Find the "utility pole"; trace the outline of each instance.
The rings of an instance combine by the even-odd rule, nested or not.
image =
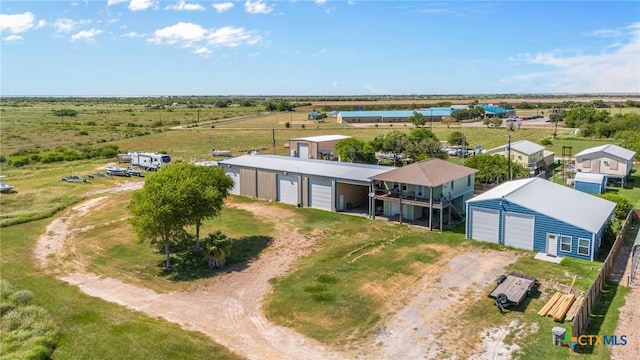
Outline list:
[[[511,150],[510,146],[511,142],[511,134],[508,134],[508,145],[507,149],[508,167],[508,174],[507,176],[509,180],[512,180],[511,169]]]
[[[200,114],[200,110],[198,107],[197,112],[197,118],[196,123],[198,126],[199,122]]]
[[[273,155],[277,154],[276,153],[276,142],[275,133],[275,129],[272,129],[272,135],[273,151]]]

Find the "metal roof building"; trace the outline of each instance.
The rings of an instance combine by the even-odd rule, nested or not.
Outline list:
[[[467,237],[545,253],[555,256],[565,256],[593,260],[599,252],[605,229],[617,204],[540,178],[530,178],[508,182],[467,201]]]
[[[363,164],[346,163],[331,161],[269,155],[247,155],[220,161],[219,164],[234,181],[234,186],[230,193],[295,205],[331,211],[357,211],[369,214],[371,210],[371,177],[394,169],[394,167]]]

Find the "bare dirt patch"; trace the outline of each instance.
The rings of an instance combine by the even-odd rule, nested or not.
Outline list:
[[[399,277],[392,288],[381,287],[377,284],[368,284],[364,290],[369,294],[379,292],[382,298],[389,299],[389,289],[398,294],[388,307],[389,317],[384,326],[368,344],[342,351],[329,348],[288,328],[271,324],[261,312],[264,296],[271,290],[270,279],[285,274],[296,260],[311,253],[315,247],[316,239],[322,236],[321,229],[304,235],[289,223],[296,215],[295,211],[258,202],[247,203],[230,201],[229,205],[248,211],[274,224],[273,242],[256,259],[242,267],[203,281],[187,290],[162,294],[115,279],[85,272],[81,265],[59,277],[90,295],[179,324],[187,329],[202,332],[217,342],[250,359],[342,359],[439,358],[450,353],[451,344],[440,335],[449,328],[448,323],[471,302],[483,296],[478,292],[503,272],[505,266],[517,260],[514,253],[505,251],[499,252],[431,244],[427,246],[437,251],[439,260],[433,264],[416,265],[421,274],[417,283],[414,277]],[[35,257],[39,265],[51,268],[72,248],[76,233],[83,230],[74,228],[80,218],[99,207],[106,195],[77,205],[52,222],[36,244]],[[139,188],[140,184],[122,186],[100,194]],[[513,351],[516,347],[507,347],[507,351]]]
[[[398,300],[405,299],[404,301],[395,302],[389,306],[389,312],[393,314],[382,328],[376,333],[374,344],[360,354],[368,359],[387,359],[446,358],[452,355],[449,351],[452,345],[446,336],[439,336],[447,331],[449,323],[472,302],[485,297],[479,292],[504,272],[504,267],[516,261],[515,253],[504,251],[465,250],[458,248],[440,246],[441,258],[436,263],[424,266],[424,272],[417,284],[407,287],[405,291],[398,294]]]

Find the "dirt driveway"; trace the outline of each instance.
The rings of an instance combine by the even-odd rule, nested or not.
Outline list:
[[[399,294],[389,305],[389,311],[393,314],[375,339],[370,339],[376,346],[345,349],[331,349],[290,329],[270,323],[263,315],[261,309],[263,298],[270,289],[269,279],[286,273],[295,260],[312,252],[316,241],[315,236],[303,236],[280,219],[287,219],[291,211],[256,202],[233,205],[252,212],[261,218],[274,223],[275,229],[272,245],[241,271],[230,272],[208,280],[186,291],[160,294],[148,289],[127,284],[119,280],[85,272],[78,266],[75,271],[58,276],[63,280],[90,295],[179,324],[187,329],[201,332],[237,353],[251,359],[386,359],[441,358],[451,344],[438,338],[438,334],[446,328],[447,319],[465,307],[463,300],[475,297],[485,299],[484,295],[476,292],[495,280],[507,264],[514,262],[516,258],[512,252],[485,251],[475,250],[463,252],[442,245],[440,260],[425,271],[418,283]],[[35,256],[38,264],[53,271],[53,265],[65,252],[74,235],[84,230],[69,228],[75,218],[88,215],[91,209],[108,199],[108,192],[103,192],[101,197],[91,199],[72,208],[50,223],[35,247]]]

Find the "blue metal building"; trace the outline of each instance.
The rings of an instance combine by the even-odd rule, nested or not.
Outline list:
[[[594,261],[600,250],[605,230],[614,211],[615,203],[539,178],[529,178],[504,183],[497,187],[467,201],[466,237],[477,240],[491,242],[528,250],[532,250],[555,256],[564,256]]]
[[[586,193],[595,194],[600,194],[604,193],[606,189],[607,179],[607,175],[603,174],[577,172],[574,179],[574,186],[575,190],[581,191]]]

